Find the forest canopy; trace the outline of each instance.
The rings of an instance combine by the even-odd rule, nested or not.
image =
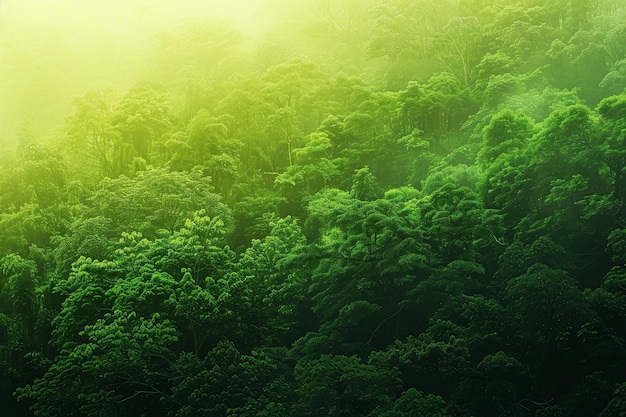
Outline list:
[[[625,0],[360,0],[156,1],[0,0],[0,404],[13,416],[184,417],[352,416],[621,417],[626,409],[626,4]]]

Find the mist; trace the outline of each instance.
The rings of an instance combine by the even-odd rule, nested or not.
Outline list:
[[[89,89],[106,86],[122,91],[150,73],[151,57],[154,51],[156,36],[180,25],[187,20],[207,18],[228,21],[233,27],[250,35],[257,33],[262,27],[257,20],[258,10],[262,0],[214,0],[210,1],[120,0],[103,1],[97,0],[4,0],[0,5],[0,141],[5,147],[12,148],[20,130],[26,129],[36,136],[45,136],[49,130],[61,122],[69,110],[71,99]]]

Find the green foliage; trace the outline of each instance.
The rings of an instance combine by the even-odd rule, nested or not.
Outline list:
[[[171,232],[182,226],[190,214],[197,210],[205,210],[209,216],[228,216],[228,211],[218,196],[212,193],[211,181],[198,170],[186,173],[153,168],[139,173],[135,178],[121,177],[114,179],[105,178],[99,184],[97,188],[89,198],[89,205],[86,216],[91,217],[101,216],[112,221],[115,227],[108,230],[108,237],[117,238],[121,232],[137,231],[148,236],[154,236],[158,230],[164,229]]]
[[[330,416],[342,416],[367,415],[378,407],[384,406],[390,402],[391,396],[399,387],[399,376],[397,370],[363,363],[355,356],[323,355],[318,359],[300,361],[296,366],[294,372],[294,377],[299,387],[297,393],[301,398],[295,411],[300,415],[306,416],[323,414]]]
[[[264,415],[263,411],[271,408],[282,409],[280,404],[272,403],[271,385],[272,376],[278,369],[273,359],[263,352],[254,351],[250,354],[242,354],[234,344],[226,341],[218,344],[203,359],[191,354],[181,355],[174,365],[181,378],[166,401],[172,410],[172,415],[179,417],[196,416],[241,416]]]
[[[129,416],[486,416],[622,416],[626,367],[626,242],[624,201],[626,180],[625,11],[621,1],[499,1],[367,0],[230,2],[251,17],[246,22],[202,17],[226,12],[226,6],[193,4],[193,19],[178,24],[191,0],[169,5],[167,19],[159,17],[163,3],[106,6],[117,13],[103,37],[88,17],[98,5],[73,5],[72,13],[55,13],[42,1],[43,20],[18,2],[0,10],[0,93],[9,100],[0,106],[0,245],[0,401],[10,415]],[[75,30],[70,38],[55,29],[74,16],[68,30],[93,25],[94,36]],[[103,73],[132,71],[132,75],[103,89]],[[59,130],[41,131],[60,121],[55,113],[70,110]],[[134,51],[135,58],[121,58],[115,49]],[[129,41],[124,48],[113,32]],[[70,1],[54,2],[63,11]],[[72,93],[82,94],[65,106]],[[151,29],[137,36],[135,28]]]
[[[492,117],[489,125],[485,127],[481,150],[478,157],[480,162],[486,166],[494,161],[500,156],[509,154],[515,149],[521,149],[527,139],[531,137],[533,130],[533,124],[531,120],[523,115],[514,113],[509,110],[505,110],[498,113]]]
[[[86,341],[71,348],[65,347],[44,376],[17,392],[23,398],[37,398],[37,404],[32,410],[39,415],[52,415],[63,412],[69,415],[92,414],[104,411],[113,412],[124,402],[124,408],[138,412],[147,409],[141,398],[161,394],[160,385],[167,380],[167,375],[163,373],[163,360],[167,361],[168,346],[178,339],[170,321],[161,319],[157,312],[149,318],[139,317],[134,313],[117,310],[106,314],[92,325],[88,325],[79,333]],[[61,399],[57,393],[62,393]]]
[[[80,172],[80,176],[94,172],[104,177],[115,177],[124,171],[123,147],[121,134],[116,130],[112,123],[113,112],[118,101],[112,90],[92,90],[87,92],[81,97],[75,98],[73,102],[72,114],[66,118],[65,125],[67,136],[63,141],[62,145],[67,148],[67,154],[72,162],[72,166]]]
[[[602,100],[596,109],[602,118],[602,134],[604,141],[600,144],[599,149],[600,158],[607,166],[613,175],[613,194],[616,199],[621,199],[624,194],[624,172],[626,164],[626,155],[624,154],[623,147],[625,138],[623,120],[626,101],[623,95],[608,97]]]
[[[272,220],[269,225],[271,229],[270,233],[262,240],[253,240],[250,245],[241,256],[238,262],[237,269],[245,278],[252,289],[251,297],[253,306],[257,306],[253,314],[259,319],[263,321],[268,328],[264,330],[278,338],[294,331],[293,327],[299,325],[298,320],[303,311],[307,281],[306,242],[300,227],[293,218]]]
[[[355,171],[350,192],[350,196],[355,199],[358,200],[370,201],[376,199],[380,193],[376,179],[369,171],[368,166]]]
[[[600,414],[601,417],[620,417],[624,414],[623,410],[625,405],[625,392],[626,386],[622,383],[616,387],[614,396],[604,410]]]
[[[29,259],[25,259],[16,254],[8,254],[0,259],[0,294],[4,303],[6,303],[6,307],[2,308],[3,312],[11,314],[11,316],[18,318],[21,323],[21,331],[24,343],[30,344],[34,341],[35,335],[35,324],[39,307],[37,289],[40,283],[40,279],[35,262]]]
[[[379,414],[380,417],[441,417],[445,417],[449,416],[446,410],[446,405],[444,400],[439,396],[431,394],[425,395],[424,393],[413,388],[409,388],[394,402],[392,409]]]

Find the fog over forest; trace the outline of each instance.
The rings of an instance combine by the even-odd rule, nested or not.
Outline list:
[[[181,25],[185,20],[205,18],[231,21],[234,26],[251,37],[267,31],[258,11],[264,0],[179,0],[175,1],[157,0],[3,0],[0,6],[0,44],[2,48],[0,58],[0,141],[11,148],[20,125],[27,124],[41,136],[63,120],[68,111],[71,98],[90,88],[109,86],[122,91],[138,81],[150,76],[151,57],[157,35]]]
[[[17,417],[473,417],[624,417],[626,395],[626,0],[204,0],[0,0],[0,414]]]

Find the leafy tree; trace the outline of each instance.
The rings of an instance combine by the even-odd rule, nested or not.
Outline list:
[[[403,87],[411,80],[427,78],[428,74],[437,68],[437,64],[431,55],[430,45],[435,34],[440,31],[454,14],[455,8],[452,2],[387,0],[378,2],[370,11],[371,16],[370,20],[371,34],[368,41],[367,50],[370,56],[376,58],[385,57],[389,63],[386,69],[386,75],[388,87],[395,90]]]
[[[369,201],[375,200],[379,195],[380,193],[376,178],[369,171],[369,167],[366,167],[356,170],[353,176],[352,186],[350,192],[350,196],[356,200]]]
[[[513,61],[517,70],[521,72],[531,71],[545,64],[545,53],[550,47],[550,42],[561,34],[553,25],[546,23],[546,14],[542,8],[542,1],[531,5],[521,5],[514,2],[510,2],[502,8],[486,8],[483,16],[487,35],[485,41],[489,43],[491,52],[501,51],[507,54]]]
[[[253,351],[249,354],[244,354],[231,342],[224,341],[215,346],[203,359],[191,354],[181,354],[174,367],[180,375],[176,384],[166,402],[176,417],[198,416],[216,416],[239,415],[244,416],[263,415],[264,410],[271,409],[284,410],[281,402],[271,402],[282,398],[273,396],[272,378],[279,368],[273,358],[261,351]]]
[[[94,217],[76,220],[71,226],[67,234],[63,236],[55,236],[51,241],[58,276],[63,277],[68,276],[71,269],[72,263],[82,257],[94,259],[107,259],[113,249],[112,243],[107,236],[112,226],[113,220],[102,216]]]
[[[422,137],[432,144],[442,145],[445,138],[457,131],[470,113],[473,105],[469,92],[458,79],[451,74],[445,72],[432,75],[426,83],[420,84],[411,81],[404,91],[399,92],[400,105],[399,122],[404,130],[404,134],[411,134],[417,129],[423,133]]]
[[[29,345],[35,341],[35,324],[39,307],[38,303],[37,290],[40,283],[40,279],[35,262],[29,259],[25,259],[16,254],[8,254],[0,259],[0,270],[2,278],[2,285],[1,290],[4,299],[8,299],[10,309],[5,313],[11,313],[21,321],[21,333],[25,343]]]
[[[59,233],[64,233],[71,221],[71,213],[66,203],[66,168],[61,156],[45,146],[35,143],[23,147],[20,151],[14,165],[7,168],[0,184],[0,209],[6,232],[1,236],[6,240],[5,252],[10,251],[26,254],[28,245],[34,244],[43,247],[48,246],[52,236]]]
[[[152,162],[153,150],[153,144],[159,140],[174,125],[174,119],[166,96],[158,85],[140,84],[130,89],[115,108],[111,117],[111,123],[120,134],[122,138],[123,146],[127,150],[124,154],[124,161],[127,166],[134,158],[140,158],[147,163]],[[128,167],[121,164],[122,173],[128,173]]]
[[[449,20],[447,24],[436,35],[433,47],[440,61],[450,74],[454,76],[465,85],[471,85],[473,82],[473,69],[479,63],[481,55],[481,27],[477,18],[469,17],[455,17]]]
[[[77,168],[81,165],[86,172],[96,172],[104,177],[116,177],[124,171],[123,148],[121,135],[115,128],[112,122],[113,111],[117,104],[117,98],[112,90],[90,90],[80,97],[75,98],[73,102],[73,112],[67,117],[65,121],[67,136],[63,143],[67,155],[72,157],[72,167]]]
[[[600,413],[599,417],[607,417],[620,416],[624,407],[624,390],[625,388],[623,383],[618,385],[615,391],[615,394],[605,409]]]
[[[446,402],[439,396],[431,394],[425,395],[424,393],[413,388],[408,388],[393,404],[393,408],[378,415],[381,417],[403,417],[407,416],[414,417],[424,417],[428,416],[437,417],[445,417],[449,415],[446,409]]]
[[[295,379],[299,386],[298,393],[301,399],[296,403],[294,411],[303,416],[316,415],[321,412],[330,416],[347,416],[369,414],[377,407],[384,406],[390,402],[390,398],[398,388],[399,382],[397,370],[369,364],[364,364],[355,356],[323,355],[318,359],[300,361],[296,366],[294,372]]]
[[[516,114],[509,110],[504,110],[494,115],[491,119],[488,126],[484,127],[484,134],[480,153],[478,157],[480,162],[486,167],[491,163],[495,161],[499,156],[509,154],[515,149],[522,149],[525,143],[524,142],[532,136],[534,126],[532,121],[526,116],[522,114]]]
[[[220,201],[220,197],[212,192],[210,178],[203,176],[199,170],[188,172],[172,172],[165,169],[154,168],[139,173],[135,178],[121,177],[114,179],[103,179],[88,200],[89,205],[84,216],[91,217],[101,216],[111,221],[114,226],[108,230],[108,237],[116,238],[123,232],[137,231],[148,236],[154,236],[158,230],[164,229],[171,232],[182,226],[186,220],[194,211],[203,210],[210,216],[228,215],[228,210]]]
[[[127,412],[155,412],[160,415],[157,407],[151,406],[143,399],[162,395],[161,386],[166,381],[168,376],[162,373],[164,356],[167,362],[168,346],[176,340],[175,330],[169,321],[160,319],[157,313],[148,318],[137,317],[137,313],[118,311],[107,313],[92,325],[87,325],[80,333],[88,342],[64,349],[43,377],[32,384],[18,390],[20,398],[35,398],[36,402],[32,409],[38,415],[46,416],[64,412],[68,415],[78,415],[105,412],[114,413],[123,410]]]
[[[336,161],[330,159],[332,155],[332,144],[326,134],[314,132],[309,136],[309,140],[303,148],[299,148],[294,150],[296,165],[289,167],[287,171],[276,178],[275,183],[279,188],[290,187],[280,191],[291,199],[295,195],[301,196],[314,194],[319,191],[324,187],[332,184],[339,173],[337,167]]]
[[[136,233],[122,235],[118,248],[111,254],[112,260],[96,261],[83,257],[75,262],[69,277],[56,283],[55,292],[64,297],[59,313],[53,321],[53,341],[58,353],[41,377],[19,390],[21,399],[34,399],[33,410],[40,415],[53,415],[64,409],[71,414],[92,414],[98,410],[120,413],[129,412],[153,412],[166,415],[148,403],[167,399],[172,389],[171,372],[179,372],[174,364],[182,352],[204,355],[222,339],[252,343],[253,337],[237,323],[253,324],[249,288],[236,275],[228,272],[229,252],[215,245],[223,238],[224,223],[199,214],[174,233],[150,242]],[[63,391],[63,399],[56,396]]]
[[[286,336],[294,337],[299,329],[301,322],[307,320],[308,311],[305,293],[308,282],[307,278],[309,266],[306,257],[306,241],[301,229],[295,219],[288,217],[283,219],[272,219],[269,225],[271,229],[269,234],[263,239],[254,239],[246,250],[241,255],[236,268],[245,278],[253,289],[254,305],[258,305],[255,315],[263,320],[263,326],[267,326],[266,332],[276,338],[281,339]]]
[[[592,313],[576,283],[563,271],[554,270],[542,265],[534,265],[525,274],[509,281],[506,290],[507,303],[515,313],[514,323],[518,324],[516,340],[520,348],[517,353],[521,355],[528,366],[531,380],[531,390],[538,399],[551,397],[567,390],[570,383],[580,377],[580,368],[571,365],[579,362],[580,352],[576,340],[583,325],[590,320]]]
[[[189,123],[187,130],[188,137],[187,142],[190,148],[191,157],[194,161],[194,165],[202,165],[206,163],[210,157],[223,153],[228,153],[229,149],[224,145],[227,145],[226,139],[228,134],[228,128],[216,118],[211,116],[207,110],[201,109]]]
[[[477,194],[472,190],[466,187],[454,188],[452,184],[447,184],[442,187],[420,201],[417,208],[424,233],[424,240],[430,246],[437,249],[437,255],[431,262],[445,264],[454,260],[474,260],[478,259],[479,246],[477,244],[479,240],[487,244],[497,243],[498,223],[498,215],[492,211],[485,209]]]
[[[242,34],[234,28],[232,23],[224,19],[196,18],[189,20],[170,30],[163,31],[157,36],[150,62],[149,74],[151,79],[155,78],[161,82],[170,86],[177,113],[185,123],[190,120],[202,109],[208,109],[229,93],[221,86],[235,72],[242,72],[245,66],[240,50],[243,39]]]
[[[369,359],[374,363],[383,363],[389,366],[398,367],[402,372],[405,386],[413,387],[419,390],[425,389],[440,393],[445,396],[454,392],[458,385],[469,372],[469,361],[470,354],[466,340],[462,336],[460,327],[447,320],[433,320],[427,330],[417,336],[409,336],[405,339],[397,339],[383,351],[373,352]],[[424,375],[428,375],[428,380],[423,379]]]
[[[598,106],[597,110],[602,118],[602,136],[604,139],[599,148],[600,158],[607,166],[613,175],[612,184],[613,197],[620,201],[624,194],[624,172],[626,164],[626,155],[623,151],[623,143],[625,139],[624,135],[623,118],[626,107],[625,96],[621,96],[615,96],[604,98]]]
[[[358,343],[382,343],[394,334],[406,330],[399,326],[402,309],[399,304],[420,274],[428,270],[433,256],[430,249],[417,225],[415,205],[415,190],[406,189],[390,191],[383,200],[364,201],[351,198],[347,193],[329,189],[309,204],[310,218],[326,226],[317,246],[321,260],[314,273],[314,279],[311,287],[314,303],[313,310],[318,313],[323,322],[319,332],[350,353],[352,349],[362,350],[364,346]],[[321,348],[325,351],[334,345],[318,345],[313,334],[302,340],[304,351]],[[387,324],[391,321],[399,323],[395,330]]]

